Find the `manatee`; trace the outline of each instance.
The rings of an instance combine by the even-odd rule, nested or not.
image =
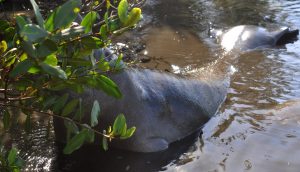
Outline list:
[[[228,77],[215,77],[207,75],[204,77],[185,78],[170,74],[144,69],[125,69],[121,72],[108,74],[111,79],[116,82],[123,94],[123,99],[116,99],[107,95],[101,91],[93,89],[87,89],[84,93],[80,95],[84,103],[86,110],[91,109],[94,100],[98,100],[101,107],[101,112],[99,121],[99,125],[104,128],[96,128],[101,130],[112,124],[117,115],[121,113],[125,114],[128,126],[136,126],[137,130],[131,138],[126,140],[113,140],[111,145],[118,148],[138,152],[154,152],[167,149],[170,143],[180,140],[198,130],[216,113],[226,96],[229,83]],[[54,126],[57,140],[60,141],[65,138],[64,126],[62,120],[54,119]],[[84,119],[89,122],[89,118]],[[89,117],[88,113],[84,116]]]
[[[223,33],[219,31],[216,33],[219,42],[226,52],[241,52],[255,49],[264,48],[268,48],[273,47],[279,45],[283,45],[287,43],[291,43],[296,40],[299,33],[299,29],[293,30],[287,27],[284,27],[274,31],[270,31],[267,29],[262,27],[251,25],[240,25],[232,28],[228,30]]]

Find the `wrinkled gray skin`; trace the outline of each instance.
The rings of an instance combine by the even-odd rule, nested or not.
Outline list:
[[[220,31],[213,31],[218,38],[221,45],[225,51],[229,52],[233,51],[234,52],[241,52],[254,49],[264,48],[268,48],[273,47],[277,45],[283,45],[287,43],[291,43],[296,40],[299,32],[299,30],[290,30],[289,28],[285,27],[275,31],[269,31],[266,29],[261,27],[250,25],[239,25],[241,26],[236,26],[223,33]]]
[[[108,75],[110,78],[116,82],[123,94],[123,98],[118,100],[105,94],[101,91],[89,89],[81,96],[85,105],[85,109],[91,109],[94,100],[98,100],[101,107],[100,125],[105,128],[113,123],[113,121],[118,114],[124,113],[127,119],[128,127],[134,126],[138,127],[135,133],[129,140],[114,141],[112,145],[119,148],[139,152],[154,152],[167,149],[169,144],[185,137],[198,130],[208,119],[214,115],[225,98],[227,91],[229,80],[210,77],[206,79],[197,78],[191,79],[180,78],[171,74],[162,73],[143,69],[126,69],[120,73]],[[56,131],[56,135],[58,140],[65,138],[63,132],[63,123],[54,120]],[[89,117],[89,112],[85,114]]]

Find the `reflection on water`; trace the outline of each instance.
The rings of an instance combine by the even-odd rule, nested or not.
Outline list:
[[[212,57],[212,53],[209,49],[207,45],[200,41],[196,35],[191,32],[183,30],[167,27],[169,26],[164,26],[151,29],[151,31],[145,36],[146,42],[146,46],[145,50],[141,52],[140,56],[146,56],[150,57],[150,63],[144,63],[139,65],[141,66],[154,69],[163,70],[179,73],[183,69],[190,70],[197,67],[207,64],[216,59]],[[198,56],[200,58],[194,58]]]
[[[226,102],[221,108],[219,113],[208,122],[203,129],[203,134],[196,141],[192,139],[178,143],[169,151],[153,154],[138,154],[112,150],[106,154],[96,149],[87,148],[71,156],[56,155],[56,148],[52,142],[47,146],[29,149],[29,153],[37,152],[32,157],[42,156],[46,162],[56,156],[59,160],[53,167],[54,171],[96,171],[100,169],[107,171],[217,171],[299,171],[300,165],[299,161],[300,155],[299,143],[300,133],[299,128],[300,114],[299,110],[288,111],[292,105],[284,103],[291,100],[300,99],[300,41],[282,47],[245,53],[234,60],[230,60],[228,65],[233,65],[237,71],[232,75],[231,84]],[[241,24],[251,24],[269,27],[286,25],[295,28],[300,28],[300,2],[296,0],[281,1],[271,0],[254,0],[250,1],[232,0],[215,0],[211,1],[201,0],[158,0],[157,6],[146,13],[154,13],[154,22],[143,36],[147,48],[140,54],[150,57],[150,62],[138,65],[146,67],[176,72],[183,69],[188,70],[205,66],[220,57],[222,53],[208,36],[207,31],[210,21],[216,28],[227,28]],[[42,166],[33,162],[39,162],[36,157],[30,164],[40,170]],[[84,161],[82,155],[84,151],[93,157],[84,156]],[[285,110],[277,108],[282,102]],[[38,153],[42,150],[50,153]],[[34,131],[43,135],[42,131]]]

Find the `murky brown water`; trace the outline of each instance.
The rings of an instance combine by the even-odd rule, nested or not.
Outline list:
[[[175,171],[230,171],[279,171],[290,171],[297,172],[300,168],[300,118],[299,103],[285,103],[300,99],[300,41],[282,47],[245,53],[228,62],[237,70],[231,77],[231,84],[227,99],[217,115],[210,120],[203,128],[203,134],[196,138],[192,137],[173,145],[168,151],[150,154],[141,154],[112,150],[104,153],[98,148],[86,148],[76,152],[71,156],[65,156],[58,152],[62,148],[54,145],[53,138],[47,141],[43,134],[44,128],[33,131],[42,135],[37,139],[33,138],[32,147],[23,147],[24,157],[28,159],[27,171]],[[203,67],[219,59],[222,55],[220,48],[208,34],[210,23],[216,28],[227,28],[241,24],[252,24],[274,28],[278,26],[289,26],[293,28],[300,28],[300,1],[294,0],[253,0],[249,1],[233,0],[160,0],[147,7],[146,14],[150,14],[154,17],[144,16],[147,20],[151,21],[141,36],[146,48],[139,55],[149,57],[150,62],[138,64],[142,66],[177,73]]]

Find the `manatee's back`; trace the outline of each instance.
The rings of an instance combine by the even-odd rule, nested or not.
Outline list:
[[[200,78],[196,78],[188,79],[175,76],[171,74],[162,73],[149,70],[128,70],[124,72],[133,77],[127,79],[135,81],[135,92],[138,92],[140,97],[138,99],[142,102],[137,102],[140,106],[135,108],[142,108],[147,111],[142,112],[148,117],[139,117],[149,121],[139,121],[142,127],[149,125],[154,138],[155,135],[166,136],[166,140],[170,142],[181,139],[195,131],[208,121],[216,112],[226,97],[228,85],[228,78],[214,77],[202,79]],[[164,126],[163,130],[159,130],[159,126]],[[129,99],[124,101],[127,102],[131,100]]]

